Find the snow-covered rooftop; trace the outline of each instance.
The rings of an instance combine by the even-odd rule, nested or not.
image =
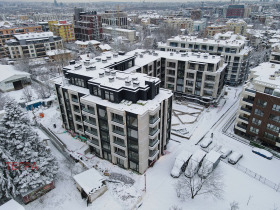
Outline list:
[[[74,176],[73,178],[82,189],[88,194],[93,193],[101,187],[102,187],[103,183],[102,183],[105,179],[101,176],[97,170],[93,168],[90,169],[79,174]]]
[[[103,29],[114,30],[121,32],[127,32],[128,33],[129,32],[134,33],[135,31],[136,30],[132,30],[119,28],[106,27]]]
[[[100,44],[99,47],[101,50],[110,50],[113,49],[109,46],[111,45],[105,44]]]
[[[278,71],[279,73],[278,75],[280,75],[280,68],[280,64],[274,64],[267,62],[266,63],[262,63],[258,66],[250,70],[251,72],[251,76],[253,76],[253,83],[256,84],[268,86],[272,87],[276,89],[276,88],[280,89],[280,76],[278,76],[276,75],[277,73]],[[271,79],[271,75],[275,75],[275,77],[273,78],[275,79]]]
[[[90,43],[94,45],[99,45],[100,43],[100,42],[95,40],[85,41],[79,41],[79,40],[75,42],[75,44],[80,45],[88,45]]]
[[[39,33],[30,33],[24,34],[14,35],[14,37],[18,40],[34,39],[43,38],[48,38],[53,36],[53,32],[41,32]]]
[[[2,205],[0,206],[0,210],[25,210],[25,208],[13,199],[10,200]]]
[[[46,55],[51,56],[62,54],[71,53],[71,51],[69,50],[49,50],[51,51],[47,51],[46,54]]]
[[[16,70],[15,70],[14,66],[10,65],[0,65],[0,82],[1,82],[9,78],[10,77],[17,75],[18,76],[28,76],[29,78],[30,74],[29,73]]]

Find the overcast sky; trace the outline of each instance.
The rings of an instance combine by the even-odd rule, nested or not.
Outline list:
[[[101,0],[103,1],[97,0],[57,0],[58,3],[63,2],[79,3],[90,2],[125,2],[141,2],[144,0]],[[181,2],[185,4],[189,2],[197,2],[196,0],[145,0],[145,2],[177,2]],[[0,0],[0,2],[54,2],[54,0]],[[230,0],[215,0],[218,1],[226,1],[230,2]],[[214,0],[203,0],[203,1],[216,1]],[[198,2],[199,2],[201,2],[202,0],[199,0]]]

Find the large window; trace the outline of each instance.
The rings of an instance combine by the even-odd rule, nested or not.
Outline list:
[[[274,104],[272,110],[279,112],[280,112],[280,105]]]
[[[264,107],[262,108],[266,107],[267,103],[266,101],[259,99],[258,98],[257,105],[262,107]]]
[[[134,163],[136,162],[129,161],[129,165],[130,169],[131,169],[138,172],[139,171],[139,167],[138,163]]]
[[[131,151],[129,151],[129,158],[132,159],[139,161],[137,160],[139,160],[139,156],[137,152]]]
[[[269,119],[270,119],[276,122],[280,123],[280,116],[277,116],[273,114],[270,114]]]
[[[275,141],[279,141],[278,137],[267,132],[265,132],[264,135],[264,137],[270,140]]]
[[[277,133],[279,133],[280,129],[278,126],[271,124],[268,123],[267,125],[267,129],[268,129]]]
[[[100,117],[105,118],[107,118],[107,113],[105,109],[101,109],[99,108],[98,112]]]
[[[129,148],[133,149],[138,151],[138,141],[132,140],[133,139],[128,139]]]
[[[273,94],[274,89],[266,87],[265,88],[264,93],[266,93],[272,95],[272,92]]]
[[[130,128],[129,127],[127,131],[128,133],[128,137],[132,137],[133,138],[138,139],[138,131]]]
[[[262,121],[258,119],[254,118],[252,119],[252,123],[259,126],[260,125]]]
[[[105,92],[105,99],[110,101],[113,102],[114,102],[114,94],[112,92],[106,91]]]
[[[127,118],[127,122],[129,126],[137,127],[138,125],[137,117],[131,116],[128,115]]]
[[[259,129],[255,128],[251,126],[250,128],[250,132],[257,134],[259,133]]]
[[[263,117],[264,113],[264,112],[258,109],[255,109],[255,114],[259,116]]]

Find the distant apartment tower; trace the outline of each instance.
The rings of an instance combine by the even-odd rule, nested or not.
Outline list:
[[[108,10],[101,14],[102,18],[102,24],[106,24],[108,26],[114,26],[120,28],[127,28],[128,24],[127,19],[127,13],[122,11],[114,10]]]
[[[250,138],[272,146],[280,147],[280,137],[279,139],[280,128],[280,64],[266,63],[261,63],[260,65],[250,70],[251,72],[250,79],[246,85],[244,85],[241,97],[234,128],[235,133],[246,136]]]
[[[229,5],[227,11],[226,18],[247,18],[250,14],[250,8],[249,8],[245,5]]]
[[[3,57],[8,57],[9,55],[8,49],[6,49],[5,45],[7,40],[13,39],[15,34],[22,34],[34,32],[42,32],[42,26],[37,25],[35,26],[28,26],[14,27],[9,25],[8,27],[6,26],[4,26],[0,27],[0,58]]]
[[[172,108],[172,91],[163,89],[160,89],[160,79],[140,73],[131,73],[127,71],[134,67],[136,55],[125,55],[121,53],[94,58],[96,59],[87,59],[80,63],[71,62],[71,65],[65,67],[63,71],[66,81],[62,78],[57,78],[54,80],[64,129],[71,130],[83,138],[89,146],[89,151],[99,157],[107,160],[124,168],[133,170],[139,173],[143,174],[149,166],[153,165],[159,158],[163,154],[170,139]]]
[[[47,57],[46,52],[50,50],[62,49],[63,45],[61,37],[53,36],[53,32],[43,32],[39,33],[31,33],[25,34],[13,35],[13,39],[10,40],[6,42],[9,54],[9,57],[13,59],[20,59],[26,57],[34,58],[41,57]]]
[[[212,39],[202,38],[198,38],[194,36],[178,36],[167,40],[167,44],[159,44],[159,49],[163,51],[173,51],[186,52],[190,51],[195,52],[206,52],[213,55],[223,55],[225,60],[228,65],[225,72],[225,84],[231,85],[235,86],[240,84],[246,80],[248,72],[248,66],[247,59],[250,53],[250,48],[246,46],[245,37],[238,35],[236,35],[231,32],[228,32],[224,34],[218,34]]]
[[[74,29],[76,40],[84,41],[95,40],[102,40],[102,20],[100,15],[97,15],[97,12],[93,11],[88,12],[84,12],[84,8],[75,8],[74,11]]]
[[[75,36],[73,27],[72,23],[68,23],[65,21],[48,21],[49,29],[49,30],[53,32],[55,36],[60,36],[63,40],[63,41],[67,42],[71,42],[75,41]]]

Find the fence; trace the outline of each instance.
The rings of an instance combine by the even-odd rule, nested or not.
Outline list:
[[[251,177],[257,180],[271,188],[275,190],[277,191],[275,192],[280,192],[280,184],[277,184],[258,174],[243,166],[237,163],[238,164],[232,165],[230,166],[232,166],[246,174]],[[221,159],[221,161],[225,162],[225,163],[229,164],[226,159]]]

